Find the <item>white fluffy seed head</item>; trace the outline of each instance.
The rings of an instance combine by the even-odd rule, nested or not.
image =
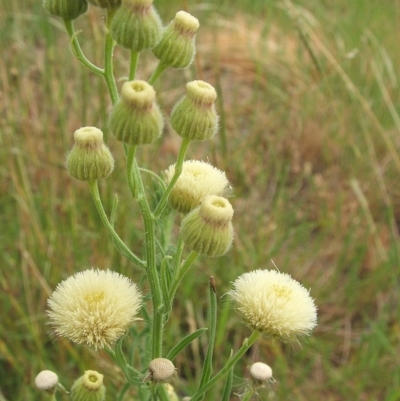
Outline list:
[[[170,206],[182,213],[187,214],[201,203],[204,198],[209,195],[216,195],[225,197],[229,197],[232,193],[232,188],[224,172],[204,161],[192,160],[183,162],[182,172],[174,186],[169,197]],[[175,172],[175,165],[171,165],[166,171],[166,184],[170,182]]]
[[[243,320],[253,329],[270,336],[279,338],[285,342],[297,341],[310,333],[317,324],[317,308],[307,289],[289,275],[272,270],[257,270],[243,274],[233,282],[233,289],[227,293],[233,300],[236,308],[242,316]]]
[[[35,379],[35,383],[36,387],[40,390],[49,391],[54,390],[58,383],[58,378],[57,374],[49,370],[45,370],[43,371],[42,371],[37,375]]]
[[[132,325],[141,306],[141,295],[136,285],[126,277],[110,270],[91,269],[75,274],[59,284],[48,301],[49,311],[48,309],[49,323],[53,328],[56,335],[67,338],[76,343],[90,345],[99,348],[103,348],[107,345],[112,345]]]
[[[163,358],[156,358],[151,361],[149,365],[150,379],[154,382],[168,382],[174,375],[176,370],[174,364],[170,360]]]
[[[270,366],[264,363],[260,362],[256,362],[251,365],[250,370],[250,377],[256,381],[263,382],[272,379],[273,372]]]

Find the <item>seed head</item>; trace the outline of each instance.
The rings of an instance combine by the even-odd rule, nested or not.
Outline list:
[[[57,374],[49,370],[45,370],[41,372],[36,376],[35,380],[35,384],[38,389],[53,393],[55,392],[58,382],[58,378]]]
[[[165,383],[171,380],[175,374],[176,370],[174,364],[170,360],[163,358],[155,358],[150,362],[149,367],[149,372],[148,377],[144,380],[151,380],[152,382]]]
[[[271,379],[272,379],[272,374],[273,374],[272,370],[270,366],[264,363],[260,362],[256,362],[251,365],[250,370],[250,375],[253,380],[257,382],[265,382]]]

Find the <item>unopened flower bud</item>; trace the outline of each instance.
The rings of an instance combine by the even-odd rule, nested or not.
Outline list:
[[[200,206],[191,211],[182,221],[181,228],[181,233],[183,241],[188,248],[201,254],[205,254],[212,257],[221,256],[229,250],[233,240],[233,227],[231,222],[233,215],[233,209],[228,200],[220,196],[210,195],[203,200]]]
[[[43,0],[43,6],[47,12],[55,16],[60,17],[66,20],[73,20],[75,19],[87,11],[88,5],[87,0],[73,0],[75,1],[67,0]]]
[[[154,142],[161,134],[163,126],[163,118],[160,110],[155,101],[155,92],[152,86],[144,81],[139,80],[124,82],[121,93],[121,100],[116,104],[111,113],[109,123],[109,127],[117,139],[130,145],[139,145],[148,144]]]
[[[95,127],[83,127],[74,132],[74,138],[75,141],[74,146],[68,155],[66,163],[67,169],[70,175],[75,178],[82,181],[92,181],[108,177],[114,169],[114,159],[109,150],[103,141],[103,134],[101,130]]]
[[[150,362],[149,367],[149,372],[144,381],[150,381],[154,383],[165,383],[169,381],[173,378],[176,373],[176,369],[174,365],[170,360],[163,358],[155,358]]]
[[[260,362],[256,362],[251,365],[250,370],[250,375],[254,382],[261,384],[268,381],[272,379],[272,374],[273,374],[272,370],[270,366],[264,363]]]
[[[122,47],[138,52],[142,50],[154,47],[160,41],[163,29],[161,20],[157,12],[152,5],[153,0],[122,0],[121,6],[116,13],[111,24],[111,34],[115,41]]]
[[[104,376],[96,371],[90,370],[85,371],[84,375],[75,381],[71,389],[71,397],[72,401],[103,401],[105,398],[105,394],[106,390],[103,384],[103,378]]]
[[[186,84],[187,92],[185,96],[176,104],[171,113],[171,124],[174,129],[181,137],[188,138],[192,140],[206,140],[211,138],[218,130],[218,116],[215,109],[215,102],[217,94],[213,86],[201,80],[196,80]]]
[[[54,394],[56,390],[58,382],[58,378],[57,374],[49,370],[45,370],[43,371],[42,371],[37,375],[35,379],[35,383],[36,387],[40,390],[46,391],[52,394]]]
[[[121,0],[88,0],[92,5],[106,9],[114,9],[120,7],[121,3]]]
[[[199,20],[188,13],[183,11],[179,11],[173,20],[166,29],[160,41],[153,50],[153,52],[158,59],[165,65],[175,68],[187,68],[193,61],[195,53],[195,34],[199,27]]]
[[[232,189],[224,172],[204,161],[192,160],[183,162],[182,171],[169,196],[169,203],[172,208],[182,213],[186,214],[199,205],[204,198],[209,195],[216,195],[226,197],[231,196]],[[175,173],[175,165],[171,165],[165,172],[166,176],[166,182],[168,185]]]

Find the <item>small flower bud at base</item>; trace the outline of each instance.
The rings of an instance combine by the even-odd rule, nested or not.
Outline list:
[[[102,131],[94,127],[85,127],[75,131],[74,135],[75,143],[73,148],[67,157],[66,166],[70,175],[75,178],[82,181],[92,181],[108,177],[114,169],[114,160],[109,150],[105,145],[103,141],[103,135]]]
[[[130,145],[139,145],[150,144],[160,137],[163,127],[163,118],[160,110],[155,101],[155,92],[152,86],[144,81],[136,80],[123,83],[121,94],[121,100],[116,104],[111,113],[109,123],[110,129],[117,139]]]
[[[76,380],[71,389],[71,397],[72,401],[103,401],[105,398],[105,394],[106,390],[103,384],[103,375],[95,371],[88,370],[80,378]]]
[[[197,252],[203,254],[213,257],[222,256],[229,250],[233,240],[233,227],[231,222],[233,215],[233,209],[229,201],[221,197],[212,195],[207,197],[202,201],[201,205],[193,210],[182,220],[181,229],[181,233],[183,241],[188,248]]]
[[[145,377],[144,381],[150,381],[154,383],[165,383],[171,380],[176,373],[175,365],[169,360],[164,358],[155,358],[150,362],[149,367],[149,374]]]
[[[176,104],[171,113],[171,124],[175,131],[182,137],[200,141],[207,140],[214,136],[218,129],[218,116],[215,109],[215,102],[217,94],[213,86],[201,80],[196,80],[186,84],[187,91],[186,95]]]
[[[48,370],[43,370],[45,371],[42,371],[37,375],[35,379],[35,383],[36,387],[40,390],[43,390],[53,394],[56,390],[58,382],[58,378],[57,374],[53,372]]]
[[[73,1],[67,0],[43,0],[43,5],[44,9],[52,15],[62,18],[66,20],[73,20],[77,18],[82,14],[86,12],[88,7],[87,0],[77,0]]]
[[[199,27],[199,20],[188,13],[180,10],[176,15],[174,19],[166,29],[160,41],[153,50],[153,52],[158,59],[165,65],[175,68],[187,68],[193,61],[195,53],[195,34]]]
[[[251,365],[250,370],[250,375],[253,380],[260,383],[265,382],[271,379],[272,379],[272,372],[273,374],[271,367],[264,363],[260,362],[256,362]]]
[[[123,0],[121,6],[116,13],[111,24],[111,34],[113,38],[120,46],[137,52],[154,47],[160,41],[163,29],[161,20],[158,14],[152,5],[152,0]]]

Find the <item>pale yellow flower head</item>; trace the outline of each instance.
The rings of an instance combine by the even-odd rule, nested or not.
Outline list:
[[[224,172],[204,161],[192,160],[183,162],[182,172],[174,186],[169,197],[169,203],[172,208],[177,210],[182,213],[186,214],[198,206],[207,195],[214,195],[226,197],[230,196],[232,192],[232,188]],[[165,172],[167,185],[170,182],[175,172],[175,165],[171,165]]]
[[[76,343],[90,345],[98,349],[114,343],[132,325],[141,306],[141,295],[136,285],[126,277],[118,273],[108,270],[91,269],[75,274],[59,284],[48,301],[49,308],[48,312],[49,323],[53,328],[56,335],[67,338]]]
[[[244,321],[252,328],[270,336],[279,338],[285,342],[297,341],[310,333],[317,323],[317,309],[307,289],[289,275],[273,270],[257,270],[243,274],[233,282],[233,289],[227,293],[233,300]]]

